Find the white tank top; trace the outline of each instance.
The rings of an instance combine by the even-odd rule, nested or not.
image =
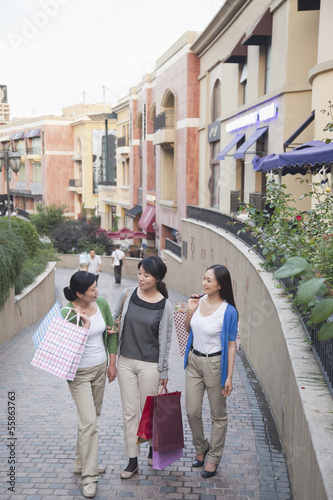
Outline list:
[[[90,323],[89,334],[86,345],[83,352],[78,368],[86,368],[96,366],[101,364],[107,360],[106,350],[104,345],[103,334],[105,330],[106,326],[104,319],[100,310],[97,305],[97,310],[96,314],[90,317]]]
[[[192,317],[190,323],[193,333],[193,348],[198,351],[204,354],[209,354],[221,351],[221,343],[220,338],[225,311],[228,304],[225,300],[221,305],[212,315],[206,316],[202,316],[200,313],[200,308],[201,302],[204,298],[203,296],[200,300],[199,305]]]

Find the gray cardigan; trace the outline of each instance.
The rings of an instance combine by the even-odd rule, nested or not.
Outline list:
[[[167,298],[161,321],[159,325],[159,352],[158,369],[160,372],[160,378],[164,379],[168,378],[168,361],[172,335],[175,328],[174,323],[172,306],[169,300]],[[121,320],[118,339],[118,349],[117,353],[119,356],[124,323],[124,320],[132,294],[137,287],[131,287],[124,303]],[[116,320],[121,312],[122,303],[128,289],[125,289],[119,298],[113,313],[113,319]]]

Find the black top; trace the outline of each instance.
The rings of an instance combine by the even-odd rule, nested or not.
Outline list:
[[[157,363],[159,356],[159,324],[161,320],[165,306],[166,301],[165,297],[156,303],[149,303],[139,298],[137,294],[137,289],[135,289],[131,297],[124,321],[124,325],[120,350],[120,354],[125,357],[143,361]]]

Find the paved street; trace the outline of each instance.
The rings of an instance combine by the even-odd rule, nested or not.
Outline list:
[[[137,499],[233,500],[240,499],[286,500],[292,498],[284,457],[273,421],[264,396],[243,353],[238,352],[234,376],[234,390],[228,401],[229,424],[224,454],[216,476],[208,481],[202,478],[200,469],[191,468],[191,463],[195,455],[192,445],[191,436],[184,409],[184,380],[183,359],[179,354],[177,339],[173,338],[170,357],[169,390],[181,390],[185,440],[184,457],[162,471],[156,471],[147,465],[148,445],[142,445],[139,463],[139,473],[129,480],[122,480],[119,475],[128,462],[123,453],[123,429],[119,389],[117,381],[107,384],[102,414],[99,421],[99,460],[108,470],[100,477],[96,499],[132,498]],[[39,323],[19,334],[0,348],[0,368],[1,372],[0,391],[1,399],[0,500],[11,499],[34,500],[83,498],[80,483],[80,477],[72,473],[77,423],[76,410],[65,381],[30,365],[35,349],[31,338]],[[125,278],[120,286],[115,286],[113,276],[102,272],[99,284],[99,294],[108,299],[112,310],[122,289],[136,282]],[[58,268],[56,272],[56,298],[61,305],[65,303],[62,291],[74,271]],[[208,403],[205,399],[205,426],[208,438],[210,430]],[[171,300],[174,304],[186,299],[175,293],[171,293]],[[16,430],[9,437],[8,422]],[[8,406],[15,409],[15,415],[9,415]]]

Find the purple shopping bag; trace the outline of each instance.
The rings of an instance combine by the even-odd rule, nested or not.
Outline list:
[[[178,450],[184,447],[184,442],[183,429],[180,398],[182,393],[178,391],[170,393],[165,388],[166,394],[160,394],[154,397],[153,428],[153,450],[161,452],[172,450]]]
[[[161,452],[157,451],[153,451],[153,469],[162,470],[163,470],[174,462],[178,460],[182,457],[183,457],[183,448],[178,448],[180,449],[169,450]]]

